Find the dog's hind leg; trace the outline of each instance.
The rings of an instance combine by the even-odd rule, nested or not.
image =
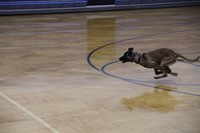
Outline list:
[[[179,74],[177,73],[172,72],[170,68],[169,67],[169,66],[166,67],[166,71],[169,75],[170,74],[174,76],[177,76]]]
[[[157,79],[167,77],[167,73],[168,73],[172,74],[177,75],[176,73],[172,73],[168,66],[174,64],[176,62],[176,58],[175,58],[172,56],[167,56],[169,57],[164,57],[161,62],[161,65],[163,73],[161,76],[157,76],[153,78]]]
[[[167,73],[164,69],[166,68],[164,68],[165,66],[162,67],[162,72],[163,72],[161,76],[157,76],[153,78],[158,79],[162,78],[167,77]]]
[[[158,69],[154,68],[154,71],[156,75],[163,74],[163,71]]]

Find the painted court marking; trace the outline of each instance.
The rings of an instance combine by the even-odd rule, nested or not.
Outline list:
[[[6,95],[0,91],[0,95],[5,99],[20,109],[30,116],[37,121],[50,130],[51,132],[56,133],[61,133],[58,131],[50,125],[36,115],[28,110],[18,103]]]
[[[105,71],[105,69],[107,66],[115,63],[119,61],[114,61],[106,64],[99,68],[92,63],[91,60],[91,56],[97,51],[110,45],[119,44],[121,42],[125,42],[127,41],[141,39],[151,37],[167,35],[177,33],[193,31],[199,31],[200,29],[190,29],[188,30],[182,30],[178,31],[166,32],[156,34],[155,32],[155,34],[151,34],[147,35],[137,36],[135,37],[122,40],[115,41],[101,46],[95,49],[88,54],[87,59],[88,64],[93,68],[98,71],[108,76],[122,80],[128,82],[152,88],[153,87],[155,86],[153,86],[145,84],[149,82],[147,81],[143,81],[131,79],[124,78],[116,75],[113,75]],[[171,91],[174,92],[184,94],[196,96],[200,97],[200,94],[188,93],[189,92],[175,91]],[[182,85],[195,86],[199,86],[199,84],[179,84]],[[190,64],[197,67],[200,67],[200,66],[195,64]]]
[[[131,38],[129,38],[121,40],[116,41],[103,45],[99,47],[98,47],[90,52],[87,57],[87,61],[89,65],[93,68],[98,71],[101,71],[100,68],[97,67],[92,63],[91,58],[93,54],[99,50],[111,45],[118,44],[122,42],[137,40],[145,38],[160,36],[162,36],[172,34],[184,32],[196,31],[200,31],[200,29],[191,29],[187,30],[182,30],[167,32],[157,33],[144,35],[138,36]]]
[[[131,79],[124,78],[120,76],[111,74],[105,71],[106,67],[115,63],[120,62],[118,61],[114,61],[109,63],[101,67],[101,72],[106,75],[111,77],[115,78],[128,82],[143,86],[150,87],[150,88],[154,88],[156,86],[145,84],[149,82],[142,81]],[[186,92],[174,90],[169,90],[172,92],[177,92],[175,93],[190,95],[200,97],[200,94],[198,94]],[[194,84],[182,84],[185,85],[191,86]],[[166,90],[168,89],[163,88],[159,88],[159,89]],[[194,85],[196,86],[200,86],[199,84]],[[148,83],[152,83],[154,82],[150,82]],[[165,82],[164,84],[166,84]],[[169,82],[168,84],[170,84]]]
[[[163,84],[174,85],[183,86],[200,86],[200,84],[198,83],[178,83],[164,82],[162,82],[162,81],[158,83]],[[121,76],[122,75],[119,76],[115,75],[111,75],[113,76],[121,77],[121,80],[122,79],[126,79],[127,81],[131,81],[143,83],[147,83],[154,84],[159,82],[144,80],[134,79],[130,79],[122,77]],[[120,62],[121,63],[120,61],[112,61],[106,64],[101,67],[101,73],[102,71],[105,75],[104,71],[105,72],[110,75],[112,74],[109,74],[109,73],[105,71],[105,68],[110,65],[114,65],[112,64]],[[189,64],[195,67],[200,68],[200,65],[189,63],[183,62],[181,63]]]

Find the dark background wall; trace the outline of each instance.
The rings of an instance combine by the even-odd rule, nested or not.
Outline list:
[[[143,8],[155,8],[168,7],[189,6],[200,6],[200,0],[0,0],[0,15],[24,14],[28,14],[49,13],[59,13],[72,12],[93,11],[114,10],[138,9]]]
[[[87,5],[108,5],[115,4],[115,0],[86,0],[88,1]]]

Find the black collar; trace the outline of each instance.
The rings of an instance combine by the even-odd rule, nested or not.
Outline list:
[[[139,64],[140,60],[140,59],[142,55],[141,53],[134,52],[133,54],[132,52],[131,58],[132,56],[132,60],[130,61],[137,63],[135,64]]]

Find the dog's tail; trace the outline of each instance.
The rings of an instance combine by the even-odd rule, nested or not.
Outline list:
[[[183,61],[192,62],[190,63],[195,62],[199,61],[200,57],[199,55],[196,59],[189,59],[185,57],[179,53],[175,53],[177,54],[177,57],[183,58],[181,59],[177,59],[178,61]],[[182,59],[183,59],[184,60],[182,60]]]

